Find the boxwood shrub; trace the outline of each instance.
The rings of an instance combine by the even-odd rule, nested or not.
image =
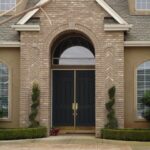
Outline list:
[[[119,140],[134,141],[150,141],[150,129],[102,129],[101,134],[102,134],[102,138],[106,139]]]
[[[8,140],[23,139],[30,139],[39,138],[46,137],[47,133],[47,131],[46,127],[39,127],[37,128],[26,128],[10,129],[0,129],[0,140]]]

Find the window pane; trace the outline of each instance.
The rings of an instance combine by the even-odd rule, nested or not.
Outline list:
[[[142,104],[141,100],[144,95],[144,94],[146,91],[150,91],[150,61],[148,61],[140,65],[139,66],[137,70],[137,109],[138,113],[137,111],[138,115],[137,113],[138,117],[140,117],[141,119],[143,111],[147,108]]]
[[[11,9],[15,7],[16,5],[16,0],[0,0],[0,11],[6,11]]]
[[[1,63],[0,64],[0,118],[8,118],[8,69],[6,65]]]
[[[88,49],[84,47],[80,46],[75,46],[71,47],[67,49],[61,54],[60,58],[58,58],[59,60],[59,64],[62,65],[94,65],[95,63],[95,59],[93,53]]]
[[[150,10],[150,0],[136,0],[136,8],[140,10]]]

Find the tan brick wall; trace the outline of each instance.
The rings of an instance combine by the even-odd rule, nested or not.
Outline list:
[[[123,32],[104,32],[103,21],[106,14],[102,8],[93,0],[55,0],[43,8],[46,12],[52,24],[51,25],[44,13],[40,11],[36,16],[41,18],[40,19],[41,32],[22,32],[21,35],[21,94],[20,98],[21,100],[21,104],[20,115],[21,113],[20,124],[22,126],[27,126],[28,122],[28,117],[30,100],[31,88],[31,84],[33,80],[38,80],[40,84],[41,91],[40,118],[41,125],[45,125],[49,128],[51,124],[51,119],[50,112],[52,111],[51,102],[52,102],[51,95],[51,90],[50,86],[51,78],[51,66],[50,61],[51,57],[50,55],[52,43],[57,36],[62,33],[69,30],[78,31],[82,32],[90,38],[95,48],[96,60],[96,135],[99,136],[101,127],[102,129],[106,121],[106,116],[105,103],[107,100],[107,93],[109,86],[116,85],[117,90],[117,94],[116,98],[117,100],[116,109],[120,127],[124,127],[124,59],[123,36]],[[36,62],[34,65],[34,61]]]

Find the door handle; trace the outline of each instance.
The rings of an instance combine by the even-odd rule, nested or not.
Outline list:
[[[78,110],[78,103],[76,103],[76,110]]]
[[[72,110],[77,111],[78,109],[78,104],[79,103],[75,102],[73,103],[72,104]]]
[[[72,103],[72,110],[75,110],[75,103]]]

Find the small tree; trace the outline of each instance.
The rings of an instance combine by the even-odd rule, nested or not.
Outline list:
[[[147,107],[143,112],[143,116],[146,120],[150,122],[150,91],[147,91],[144,95],[142,99],[141,99],[143,104]]]
[[[38,113],[38,109],[40,101],[40,92],[39,85],[37,83],[33,83],[32,92],[32,99],[31,112],[29,116],[30,125],[28,126],[32,128],[40,126],[39,125],[39,121],[36,120]]]
[[[108,104],[107,102],[105,106],[108,112],[107,116],[108,122],[105,126],[105,128],[110,128],[111,129],[118,128],[118,122],[115,116],[115,111],[113,107],[115,103],[115,97],[116,89],[114,85],[113,87],[108,90],[109,99]]]

